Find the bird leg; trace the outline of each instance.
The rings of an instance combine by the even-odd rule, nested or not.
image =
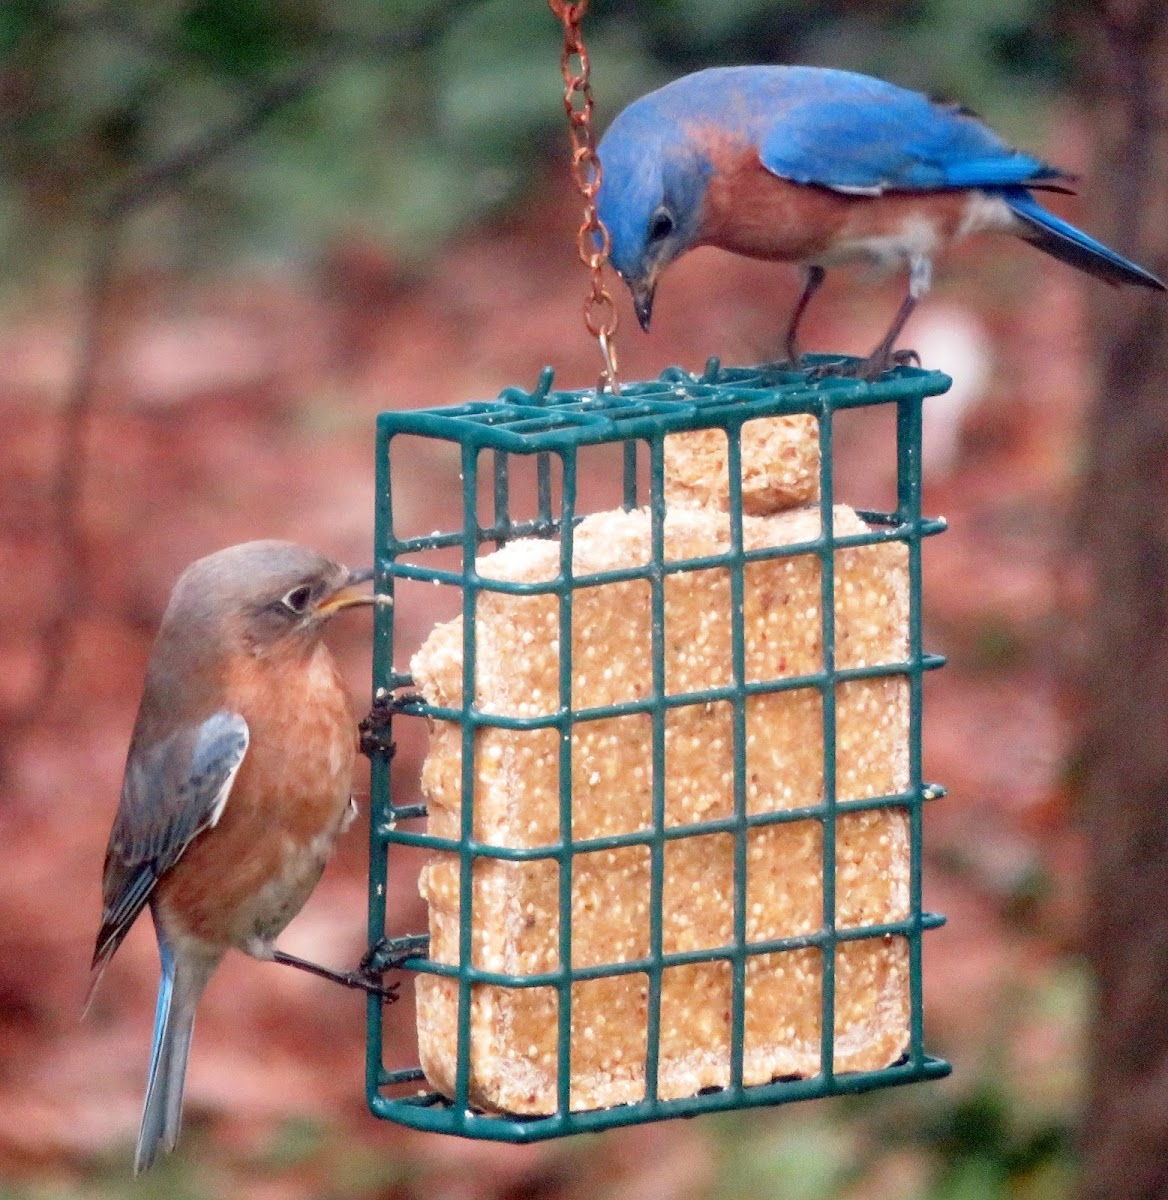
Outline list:
[[[853,377],[871,382],[877,379],[893,366],[920,365],[920,356],[913,350],[893,350],[895,343],[920,299],[930,288],[932,276],[931,260],[921,256],[914,256],[910,261],[909,290],[883,339],[868,357],[858,362],[843,362],[836,364],[827,364],[815,370],[814,374],[820,376]]]
[[[399,984],[395,983],[387,986],[372,978],[365,968],[364,959],[358,970],[350,972],[339,972],[297,957],[277,949],[272,953],[272,961],[300,969],[343,986],[364,991],[381,997],[384,1003],[391,1004],[397,1000]]]
[[[868,358],[862,361],[857,368],[857,376],[870,382],[877,379],[893,366],[912,365],[920,365],[920,356],[913,350],[894,351],[894,345],[917,304],[917,297],[910,292],[900,306],[886,335]]]
[[[823,283],[826,273],[823,267],[811,264],[807,269],[805,286],[792,314],[785,336],[785,351],[788,360],[796,370],[802,370],[802,361],[797,344],[797,330],[808,304]]]

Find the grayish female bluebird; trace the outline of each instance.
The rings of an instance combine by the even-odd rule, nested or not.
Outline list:
[[[598,147],[603,172],[597,207],[611,238],[610,260],[630,289],[640,324],[648,329],[657,280],[670,263],[691,248],[708,244],[760,259],[803,264],[808,281],[786,331],[786,354],[797,364],[797,326],[827,267],[862,261],[909,268],[908,294],[882,342],[861,369],[870,378],[905,356],[894,354],[894,344],[917,301],[931,285],[933,255],[964,235],[983,230],[1013,233],[1060,260],[1106,281],[1164,290],[1161,280],[1045,210],[1034,198],[1032,190],[1066,191],[1067,173],[1008,146],[971,113],[873,78],[844,71],[798,66],[746,66],[710,69],[686,76],[632,103],[614,120]]]
[[[228,548],[194,562],[175,585],[150,660],[104,866],[102,923],[93,957],[94,985],[142,909],[149,903],[158,940],[162,969],[145,1103],[134,1172],[150,1167],[160,1146],[173,1150],[180,1127],[183,1088],[196,1004],[216,967],[232,946],[257,958],[285,962],[376,992],[372,981],[315,967],[275,949],[275,940],[302,906],[319,879],[336,839],[352,818],[351,782],[357,745],[356,722],[336,665],[320,636],[328,619],[342,609],[374,601],[366,588],[371,572],[353,572],[313,551],[284,541],[257,541]]]

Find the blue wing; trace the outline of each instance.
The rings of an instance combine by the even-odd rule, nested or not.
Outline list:
[[[110,836],[103,881],[104,909],[92,965],[102,968],[116,950],[144,906],[158,878],[176,862],[197,834],[218,822],[249,744],[249,729],[242,715],[220,710],[197,726],[180,729],[147,749],[132,748],[126,770],[118,813]]]
[[[685,77],[651,95],[644,116],[673,127],[706,126],[744,132],[757,146],[762,164],[775,175],[800,183],[814,184],[847,193],[876,194],[886,191],[1022,186],[1068,178],[1064,172],[1010,147],[972,114],[878,79],[845,71],[801,66],[754,66],[710,69]]]
[[[874,79],[845,72],[809,70],[810,80],[801,70],[788,88],[776,118],[759,141],[761,163],[774,174],[796,182],[816,184],[847,193],[878,194],[885,191],[1017,186],[1064,178],[1065,174],[1037,159],[1009,147],[976,117],[957,107],[938,104],[924,96]]]

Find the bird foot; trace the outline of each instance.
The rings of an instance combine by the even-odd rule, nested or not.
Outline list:
[[[921,366],[920,356],[914,349],[892,351],[878,350],[866,359],[844,359],[818,365],[807,373],[812,380],[828,378],[854,378],[869,382],[877,380],[891,368],[906,366]]]
[[[922,367],[922,361],[918,352],[911,349],[892,351],[880,365],[879,374],[894,367]]]
[[[396,1002],[399,998],[400,982],[395,982],[388,984],[383,983],[379,977],[368,975],[359,968],[355,971],[343,973],[339,981],[345,986],[380,997],[383,1004],[387,1006]]]
[[[341,972],[301,959],[276,949],[272,957],[272,961],[300,969],[343,986],[379,996],[384,1004],[392,1004],[398,1000],[399,983],[384,985],[380,979],[380,971],[371,970],[366,964],[367,955],[355,971]]]
[[[396,747],[390,734],[392,717],[406,706],[422,702],[424,698],[419,691],[410,690],[392,695],[380,696],[374,701],[368,714],[359,724],[359,749],[367,756],[382,755],[389,759],[394,757]]]
[[[429,934],[403,936],[393,939],[381,938],[367,950],[358,967],[358,972],[368,976],[379,976],[388,970],[401,969],[408,958],[427,954],[429,946]]]

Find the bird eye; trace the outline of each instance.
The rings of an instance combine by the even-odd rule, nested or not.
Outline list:
[[[307,608],[312,596],[312,589],[310,585],[304,584],[291,589],[282,599],[283,606],[296,615],[302,615]]]
[[[664,240],[674,231],[674,219],[668,210],[661,208],[654,213],[651,219],[648,232],[649,241],[654,242]]]

